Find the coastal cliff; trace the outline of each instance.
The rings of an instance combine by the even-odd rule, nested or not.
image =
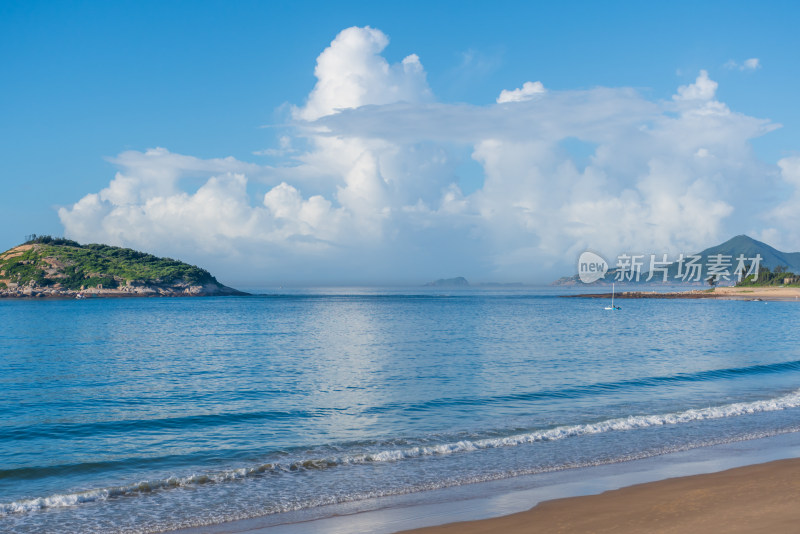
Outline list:
[[[0,254],[0,298],[60,297],[65,298],[100,296],[202,296],[243,295],[247,294],[221,284],[207,270],[168,258],[162,258],[130,249],[99,244],[82,245],[74,241],[46,236],[32,239],[25,243]]]

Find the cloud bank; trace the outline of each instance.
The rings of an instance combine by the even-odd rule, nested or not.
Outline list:
[[[391,65],[382,55],[390,40],[379,29],[354,27],[343,30],[316,59],[316,83],[303,103],[292,108],[293,125],[277,141],[278,146],[258,152],[282,159],[277,167],[228,158],[205,160],[159,148],[124,152],[112,161],[120,170],[106,188],[58,211],[67,236],[85,242],[106,242],[178,257],[209,267],[225,280],[251,284],[308,283],[417,283],[444,276],[463,275],[475,280],[536,282],[572,272],[577,255],[587,247],[612,257],[621,252],[693,252],[743,231],[800,240],[785,230],[796,227],[800,196],[800,165],[795,157],[773,164],[758,161],[749,142],[779,126],[769,121],[738,113],[716,99],[717,84],[702,70],[693,83],[679,86],[671,100],[653,101],[634,89],[601,87],[577,91],[546,91],[542,82],[525,82],[520,89],[501,89],[496,102],[480,106],[439,102],[428,85],[422,61],[414,53]],[[764,179],[787,189],[784,203],[776,206],[764,193]],[[462,169],[479,165],[482,182],[467,188]]]

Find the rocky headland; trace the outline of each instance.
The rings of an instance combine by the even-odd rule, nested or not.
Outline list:
[[[162,258],[130,249],[98,244],[82,245],[74,241],[46,236],[32,239],[0,254],[0,298],[79,298],[102,297],[155,297],[247,295],[242,292],[219,283],[207,270],[168,258]]]

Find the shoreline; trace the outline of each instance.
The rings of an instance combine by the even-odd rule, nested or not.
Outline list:
[[[767,301],[800,301],[800,288],[794,287],[718,287],[711,290],[694,290],[675,292],[637,291],[626,291],[613,294],[615,299],[699,299],[722,300]],[[612,298],[612,293],[587,293],[585,294],[562,295],[563,298]]]
[[[496,532],[515,534],[539,532],[583,533],[587,532],[633,534],[641,532],[659,533],[688,532],[794,532],[800,519],[800,508],[796,505],[800,492],[800,459],[793,458],[729,469],[719,472],[673,478],[611,490],[598,494],[544,501],[527,511],[501,517],[402,531],[398,534],[488,534]]]
[[[800,480],[800,430],[775,435],[696,448],[622,462],[567,469],[423,492],[395,497],[374,499],[371,503],[360,502],[332,505],[310,510],[236,520],[213,525],[193,527],[169,531],[173,534],[303,534],[309,532],[324,534],[437,534],[508,532],[512,534],[553,531],[555,527],[533,530],[529,524],[518,530],[507,529],[504,522],[508,517],[529,514],[544,502],[566,501],[568,516],[584,498],[596,497],[624,489],[636,493],[643,488],[661,484],[680,477],[693,477],[702,486],[708,475],[785,460],[796,465],[797,471],[794,480]],[[795,485],[794,504],[800,496],[800,481]],[[668,529],[663,532],[683,532],[694,530]],[[631,499],[626,493],[622,500],[625,504]],[[567,532],[587,532],[585,524],[582,529]],[[652,531],[640,528],[628,532]]]
[[[250,294],[220,285],[209,284],[204,286],[188,286],[184,288],[167,288],[152,286],[125,287],[120,289],[103,289],[91,288],[82,290],[60,289],[54,289],[48,288],[39,290],[35,288],[27,287],[23,289],[8,289],[0,290],[0,300],[88,300],[100,298],[158,298],[225,296],[250,296]]]

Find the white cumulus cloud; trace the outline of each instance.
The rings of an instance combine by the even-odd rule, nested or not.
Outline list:
[[[532,82],[528,81],[523,84],[522,88],[511,90],[502,90],[496,101],[497,103],[520,102],[530,100],[536,96],[545,93],[546,90],[540,81]]]
[[[749,142],[778,125],[734,111],[715,99],[718,84],[703,70],[692,84],[681,86],[671,101],[653,101],[632,88],[599,88],[577,91],[546,91],[540,82],[526,82],[521,88],[502,92],[496,104],[482,106],[436,102],[427,83],[425,70],[415,53],[392,65],[381,55],[390,40],[376,28],[344,29],[317,58],[316,83],[301,106],[293,108],[294,126],[267,155],[284,160],[273,168],[228,158],[202,159],[158,149],[124,152],[112,161],[120,170],[107,186],[58,211],[67,236],[80,240],[124,245],[181,258],[209,267],[225,280],[259,283],[310,282],[422,282],[437,277],[462,275],[476,280],[541,281],[570,272],[578,254],[587,247],[613,258],[617,253],[693,252],[757,225],[766,212],[778,217],[800,211],[800,201],[791,196],[782,207],[772,206],[753,176],[782,176],[788,189],[795,186],[797,165],[790,158],[775,166],[756,159]],[[479,182],[465,180],[464,167],[478,168]]]
[[[713,99],[718,87],[718,83],[710,79],[706,70],[701,70],[699,75],[693,84],[678,87],[678,93],[672,97],[677,101],[707,101]]]
[[[782,201],[767,213],[765,219],[773,225],[764,231],[764,236],[769,238],[772,245],[795,251],[800,239],[800,156],[793,156],[778,160],[781,182],[774,187],[781,192]]]
[[[425,72],[416,54],[407,55],[400,63],[391,65],[380,54],[389,43],[388,37],[378,29],[353,27],[341,32],[317,59],[315,74],[317,81],[304,107],[294,110],[297,117],[306,120],[313,120],[341,109],[354,108],[366,105],[377,105],[400,101],[415,102],[430,99],[431,95],[427,84]]]

